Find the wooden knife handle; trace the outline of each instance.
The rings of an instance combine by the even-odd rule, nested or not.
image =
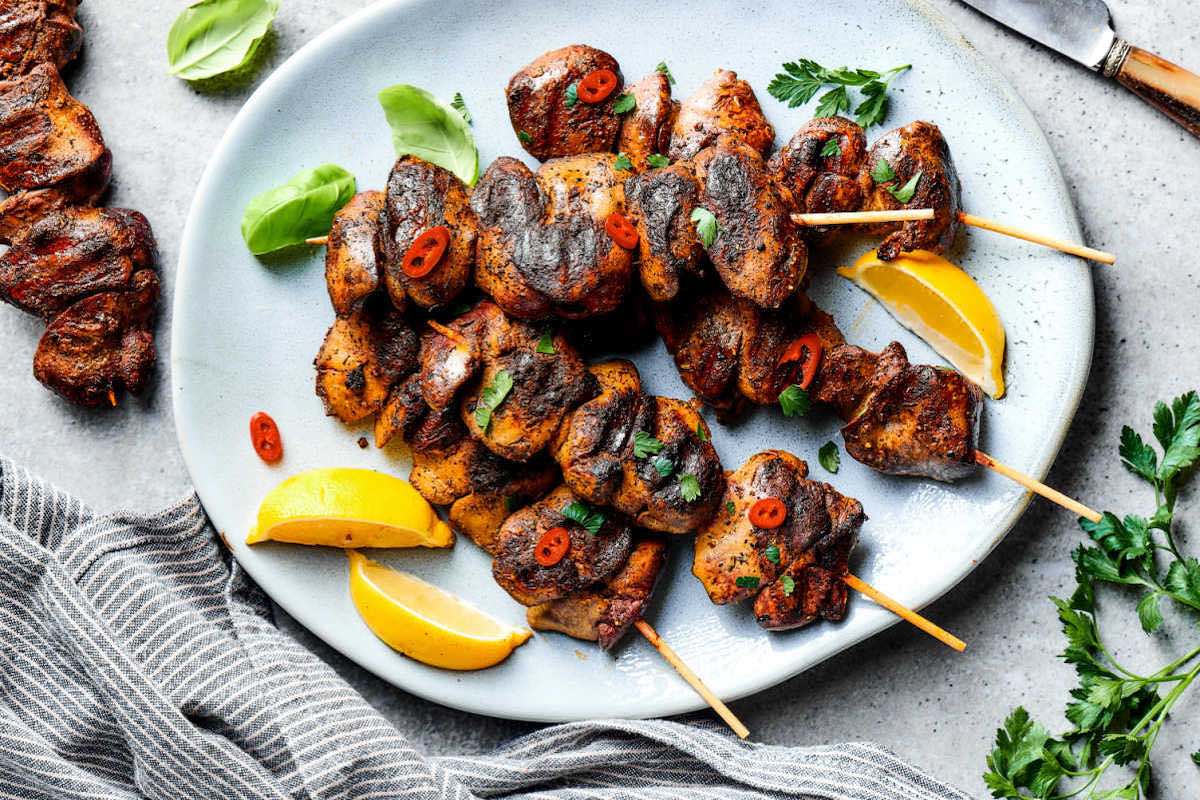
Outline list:
[[[1200,76],[1143,49],[1130,45],[1118,39],[1104,66],[1104,73],[1110,77],[1115,77],[1121,84],[1189,130],[1194,135],[1200,137]]]

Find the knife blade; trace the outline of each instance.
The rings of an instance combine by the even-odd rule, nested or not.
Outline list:
[[[1102,0],[962,0],[968,5],[1012,29],[1094,70],[1099,70],[1117,38],[1113,28],[1109,9]]]

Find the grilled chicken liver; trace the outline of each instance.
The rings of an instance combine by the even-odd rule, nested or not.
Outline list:
[[[675,299],[684,276],[700,276],[705,262],[705,252],[690,216],[699,203],[700,189],[690,162],[678,162],[667,167],[646,172],[626,179],[625,190],[630,216],[638,231],[638,269],[642,286],[651,299],[657,302],[666,302]]]
[[[385,194],[379,191],[367,191],[356,194],[334,217],[326,246],[325,274],[328,293],[335,312],[339,317],[350,314],[379,289],[383,261],[381,234]]]
[[[414,370],[417,362],[418,344],[416,335],[398,312],[379,304],[372,304],[336,319],[327,333],[314,363],[316,370],[316,392],[324,404],[326,413],[346,423],[354,423],[380,411],[392,388]]]
[[[857,211],[862,207],[863,195],[857,180],[866,155],[866,138],[861,126],[850,120],[838,116],[812,119],[798,129],[786,145],[771,157],[768,168],[777,186],[786,191],[792,209],[799,213],[821,213]],[[839,226],[826,226],[802,229],[809,241],[822,242],[831,239]],[[824,155],[834,140],[836,150],[831,155]]]
[[[0,0],[0,79],[12,79],[26,74],[39,64],[48,64],[60,70],[75,58],[81,46],[83,32],[76,19],[78,0]]]
[[[669,77],[655,70],[636,83],[625,88],[626,93],[632,95],[636,104],[633,110],[623,115],[616,149],[629,158],[635,170],[643,171],[651,168],[647,160],[650,155],[665,155],[669,150],[673,125],[679,110],[679,103],[672,100]]]
[[[672,160],[688,159],[725,137],[743,144],[765,157],[774,145],[775,131],[765,116],[751,86],[732,71],[720,69],[708,81],[682,103],[673,128],[669,155]]]

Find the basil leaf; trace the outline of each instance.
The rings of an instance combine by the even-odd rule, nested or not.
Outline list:
[[[166,39],[169,73],[189,81],[207,79],[239,69],[250,62],[267,33],[278,10],[280,0],[201,0],[186,8],[175,20]]]
[[[478,178],[478,152],[467,122],[460,113],[421,88],[406,84],[398,84],[382,89],[378,97],[392,131],[393,143],[397,156],[412,155],[449,170],[467,185],[474,185]]]
[[[282,185],[259,194],[246,206],[241,225],[241,233],[250,251],[257,256],[290,246],[303,244],[305,239],[324,235],[329,232],[334,214],[354,196],[356,189],[355,177],[342,168],[331,163],[298,173]]]

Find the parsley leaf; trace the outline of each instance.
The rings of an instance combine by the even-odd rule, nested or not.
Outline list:
[[[907,63],[882,73],[867,69],[852,69],[845,67],[830,70],[807,58],[782,64],[782,71],[774,76],[768,86],[769,94],[792,108],[808,103],[826,86],[835,87],[821,96],[815,116],[832,116],[849,110],[851,106],[848,87],[859,87],[863,99],[855,109],[856,121],[864,128],[883,123],[888,111],[888,91],[893,78],[912,68]]]
[[[576,500],[571,503],[561,510],[561,514],[568,519],[578,524],[592,535],[598,534],[606,520],[605,515],[601,512],[593,509],[583,502]]]
[[[520,142],[526,145],[532,142],[532,136],[527,132],[523,130],[517,130],[517,136]]]
[[[830,117],[839,115],[842,111],[848,111],[850,107],[849,94],[844,86],[838,86],[821,96],[815,113],[816,117]]]
[[[807,392],[798,385],[792,384],[783,390],[779,396],[779,404],[785,417],[805,416],[810,409],[811,403]]]
[[[820,156],[826,158],[840,156],[841,152],[840,142],[839,137],[835,136],[825,142],[820,152]]]
[[[661,168],[669,166],[671,162],[669,158],[663,155],[655,153],[647,156],[647,164],[653,168]]]
[[[491,383],[482,390],[474,411],[474,419],[479,428],[486,433],[494,411],[503,401],[512,389],[514,384],[511,375],[504,369],[497,371]]]
[[[624,114],[633,110],[636,106],[636,98],[630,93],[623,93],[617,99],[613,106],[613,111],[618,114]]]
[[[1194,763],[1198,766],[1200,766],[1200,750],[1198,750],[1191,754],[1191,758]]]
[[[542,335],[537,344],[535,349],[538,354],[548,354],[552,355],[556,354],[556,349],[554,344],[552,335],[549,331]]]
[[[781,557],[779,548],[775,545],[769,545],[764,551],[764,555],[769,562],[779,565]]]
[[[840,466],[840,452],[838,447],[835,442],[830,441],[821,446],[818,452],[818,461],[822,467],[831,473],[837,474]]]
[[[633,164],[627,155],[620,151],[617,155],[613,165],[615,170],[629,171],[633,169]]]
[[[1174,596],[1195,608],[1200,609],[1200,561],[1194,558],[1183,560],[1176,560],[1170,566],[1163,584]]]
[[[695,224],[697,233],[705,249],[711,247],[716,238],[718,231],[718,224],[715,216],[711,211],[701,206],[694,208],[689,219]]]
[[[872,179],[877,183],[887,183],[896,179],[895,174],[887,158],[879,157],[872,169],[871,174]]]
[[[732,501],[727,501],[725,504],[725,509],[728,514],[733,515],[736,509],[735,503]]]
[[[1157,479],[1157,455],[1153,448],[1146,444],[1138,433],[1126,425],[1122,430],[1119,452],[1123,463],[1128,470],[1141,477],[1153,485]]]
[[[456,92],[452,98],[451,105],[463,118],[466,123],[473,124],[473,119],[466,105],[462,93]]]
[[[700,442],[705,443],[710,440],[710,436],[704,423],[701,419],[697,424],[695,431],[696,437]]]
[[[791,597],[795,589],[795,582],[793,577],[785,574],[780,579],[781,585],[785,596]]]
[[[757,576],[738,576],[735,581],[736,586],[740,588],[758,588],[761,579]]]
[[[1157,592],[1151,592],[1143,596],[1137,605],[1137,613],[1143,630],[1147,633],[1154,633],[1163,624],[1163,617],[1159,602],[1161,595]]]
[[[655,68],[656,71],[666,76],[668,80],[669,85],[674,85],[676,82],[668,66],[665,61],[660,61]]]
[[[918,171],[901,187],[898,189],[894,186],[885,187],[890,194],[900,203],[906,203],[911,200],[920,181],[923,175],[923,171]]]
[[[651,434],[645,431],[637,431],[634,436],[634,440],[633,453],[636,458],[645,458],[650,455],[656,455],[662,451],[664,445],[661,441]]]
[[[701,488],[698,480],[693,474],[685,474],[680,477],[679,481],[681,496],[687,502],[693,502],[701,497]]]
[[[664,456],[657,456],[650,462],[661,477],[668,477],[674,472],[675,466],[672,460]]]
[[[564,103],[568,108],[572,108],[578,104],[578,92],[576,83],[572,83],[566,90]]]

